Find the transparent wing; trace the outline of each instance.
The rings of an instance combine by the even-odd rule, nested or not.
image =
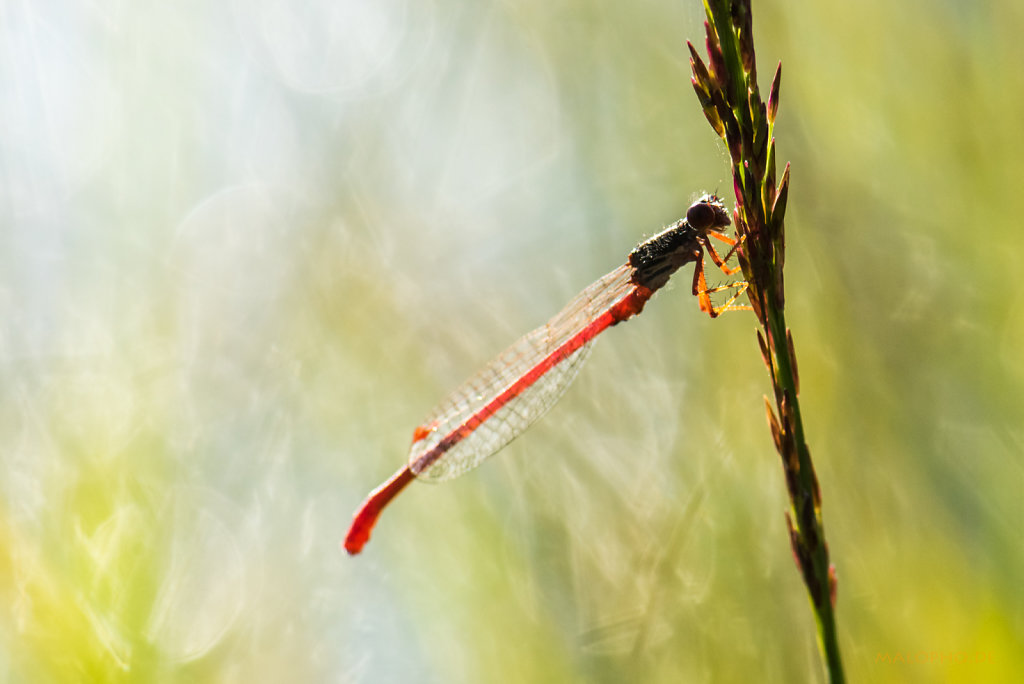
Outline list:
[[[451,479],[472,469],[511,441],[553,406],[566,390],[589,353],[596,335],[615,322],[607,313],[637,288],[631,281],[633,269],[627,264],[601,278],[578,295],[547,323],[520,339],[442,401],[416,432],[410,454],[410,468],[421,480],[436,481]]]

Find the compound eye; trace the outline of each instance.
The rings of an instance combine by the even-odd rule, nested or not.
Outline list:
[[[706,201],[698,201],[689,208],[686,213],[686,219],[688,224],[692,227],[699,230],[708,229],[714,225],[716,216],[714,208]]]

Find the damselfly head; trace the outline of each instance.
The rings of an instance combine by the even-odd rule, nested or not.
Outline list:
[[[730,219],[728,211],[720,198],[713,194],[709,194],[702,197],[689,207],[686,214],[686,221],[692,227],[700,231],[715,230],[721,232],[726,226],[730,225]]]

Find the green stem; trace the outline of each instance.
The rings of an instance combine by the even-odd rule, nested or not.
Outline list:
[[[818,628],[819,643],[830,682],[840,684],[845,681],[838,643],[834,605],[835,588],[823,526],[819,488],[807,443],[799,403],[796,361],[784,315],[783,269],[785,244],[783,219],[789,183],[788,165],[777,187],[775,181],[774,121],[778,104],[778,87],[781,70],[776,72],[767,107],[760,97],[757,82],[751,18],[751,0],[705,0],[709,70],[691,46],[695,90],[710,123],[723,138],[732,158],[738,212],[737,229],[745,241],[739,260],[749,287],[748,294],[762,328],[766,364],[769,368],[778,418],[769,407],[771,430],[782,460],[790,502],[788,519],[791,545],[809,595]]]
[[[733,112],[740,123],[749,122],[749,111],[742,103],[746,102],[745,82],[736,35],[731,31],[718,32],[719,40],[722,47],[722,53],[730,78],[730,96],[728,100],[731,104]],[[713,26],[730,26],[731,22],[729,0],[708,0],[704,3],[708,19]]]
[[[784,312],[770,303],[775,301],[769,288],[766,315],[773,353],[773,383],[776,395],[776,408],[780,415],[783,413],[782,398],[787,396],[787,409],[792,416],[791,424],[799,465],[797,469],[798,492],[792,492],[791,513],[800,538],[815,540],[809,547],[808,557],[803,561],[811,564],[804,571],[813,573],[813,582],[808,587],[818,630],[819,645],[824,655],[830,683],[842,684],[845,680],[841,659],[831,589],[830,564],[818,497],[818,487],[809,450],[806,443],[797,390],[796,373],[790,357]],[[812,505],[799,505],[798,501],[812,500]]]

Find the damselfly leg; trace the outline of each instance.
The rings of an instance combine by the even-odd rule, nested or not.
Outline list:
[[[748,289],[748,283],[742,281],[712,288],[707,286],[704,268],[703,249],[700,254],[695,260],[695,266],[692,289],[692,294],[698,298],[700,310],[708,314],[711,318],[715,318],[722,313],[730,311],[753,310],[749,305],[738,304],[734,303]],[[740,266],[730,267],[726,264],[744,241],[745,235],[738,240],[722,234],[710,231],[706,234],[728,244],[731,248],[723,258],[706,238],[700,241],[701,247],[706,248],[711,259],[720,270],[726,275],[732,275],[740,270]],[[722,306],[716,306],[712,303],[710,295],[716,292],[727,290],[733,288],[738,289]]]

